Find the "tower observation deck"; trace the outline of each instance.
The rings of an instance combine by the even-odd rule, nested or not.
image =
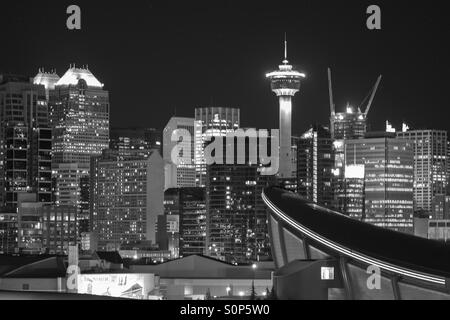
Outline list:
[[[292,132],[292,126],[291,122],[292,112],[292,97],[300,90],[301,80],[305,78],[305,74],[295,70],[292,65],[290,65],[287,59],[287,41],[285,41],[285,50],[284,59],[278,70],[266,74],[266,76],[271,82],[271,89],[279,98],[280,122],[279,126],[280,134],[279,163],[279,172],[278,174],[280,178],[292,178],[292,154],[292,140],[291,136]]]

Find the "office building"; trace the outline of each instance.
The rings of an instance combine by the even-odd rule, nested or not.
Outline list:
[[[18,235],[18,248],[20,253],[25,254],[40,254],[44,253],[45,249],[43,245],[42,211],[43,204],[36,201],[36,194],[30,193],[20,193],[18,196],[17,213]]]
[[[118,151],[106,150],[103,155],[92,159],[91,168],[91,218],[93,231],[98,234],[98,245],[101,250],[114,247],[116,250],[120,248],[121,244],[134,242],[149,241],[154,245],[156,242],[156,230],[157,216],[164,214],[163,201],[163,194],[164,182],[162,158],[158,151],[151,151],[147,157],[143,157],[138,150],[135,155],[122,156]]]
[[[55,89],[49,91],[49,104],[51,125],[53,129],[53,163],[55,166],[62,163],[77,163],[89,169],[90,157],[101,155],[102,150],[107,149],[109,145],[109,92],[103,89],[103,84],[99,82],[89,69],[85,68],[77,68],[72,65],[55,85]]]
[[[432,204],[433,198],[437,195],[446,193],[448,180],[447,141],[447,132],[439,130],[410,130],[397,133],[398,138],[408,140],[413,143],[414,151],[414,211],[424,211],[432,215]]]
[[[170,251],[170,259],[175,259],[179,258],[180,254],[180,216],[175,214],[167,214],[157,216],[157,221],[156,242],[160,251]]]
[[[413,176],[414,169],[413,146],[412,142],[397,138],[392,134],[378,134],[374,133],[363,139],[345,140],[345,173],[347,177],[355,178],[364,178],[364,209],[362,215],[362,220],[368,223],[398,231],[413,233]],[[352,195],[348,201],[353,202]]]
[[[51,130],[48,126],[48,109],[44,86],[33,84],[30,78],[22,76],[12,76],[2,75],[0,79],[0,145],[0,202],[6,206],[17,207],[18,193],[29,192],[38,193],[39,201],[45,203],[51,203]]]
[[[195,130],[194,143],[195,152],[194,155],[196,171],[196,186],[200,187],[204,187],[206,183],[206,166],[207,168],[204,152],[205,145],[214,137],[224,137],[228,133],[239,129],[240,125],[240,110],[236,108],[207,107],[205,108],[195,108],[195,121],[194,126]]]
[[[334,208],[342,212],[346,212],[348,202],[353,200],[347,198],[347,194],[348,180],[346,183],[345,170],[345,141],[351,139],[356,139],[363,138],[368,130],[368,116],[381,80],[383,76],[379,76],[375,84],[364,101],[363,101],[357,109],[348,102],[344,112],[336,112],[336,106],[334,101],[332,81],[331,69],[328,69],[329,102],[330,104],[330,131],[333,142],[335,165],[333,173],[333,188],[335,197]],[[352,179],[350,188],[356,188],[360,187],[360,182],[357,177]],[[366,102],[368,98],[364,111],[360,110]],[[358,206],[358,199],[353,205]],[[361,209],[354,209],[357,211]]]
[[[58,165],[53,170],[54,183],[55,203],[57,206],[76,207],[78,211],[77,214],[77,221],[80,236],[82,232],[88,232],[90,229],[90,179],[89,168],[87,168],[83,165],[78,163],[63,163]]]
[[[77,217],[77,207],[73,206],[51,206],[44,206],[41,208],[42,224],[42,244],[44,249],[47,254],[68,254],[68,247],[77,245],[78,236]]]
[[[433,197],[432,204],[432,209],[431,216],[435,219],[441,220],[446,219],[450,219],[450,196],[442,194],[438,194]]]
[[[13,254],[18,252],[18,235],[17,214],[16,209],[12,208],[5,207],[1,207],[0,210],[0,254]]]
[[[333,204],[334,198],[332,187],[334,162],[333,145],[330,133],[328,129],[319,125],[314,125],[306,132],[301,136],[297,143],[297,192],[306,199],[330,208]]]
[[[343,191],[344,198],[343,205],[343,212],[352,218],[357,220],[364,221],[365,219],[365,165],[363,164],[358,165],[352,164],[354,165],[347,165],[345,168]]]
[[[266,208],[261,198],[262,189],[275,181],[273,176],[264,176],[259,173],[259,166],[255,164],[239,165],[214,164],[208,166],[206,191],[207,215],[207,251],[209,256],[231,263],[248,263],[254,261],[267,260],[271,258],[267,222]]]
[[[165,189],[173,188],[194,187],[196,186],[196,177],[194,153],[194,128],[195,118],[190,118],[172,117],[167,124],[163,132],[163,157],[165,164]],[[179,159],[172,159],[172,153],[177,146],[177,150],[181,149],[177,155]],[[182,137],[178,137],[182,131],[187,134]],[[174,134],[178,138],[174,141],[171,140]]]
[[[50,122],[53,130],[52,165],[55,189],[55,203],[58,205],[78,207],[77,221],[80,234],[89,231],[89,196],[90,192],[89,179],[90,157],[101,155],[103,149],[107,149],[109,145],[109,93],[88,68],[78,68],[71,65],[64,75],[54,84],[54,89],[49,89],[49,100]]]
[[[69,246],[77,245],[77,208],[72,206],[64,206],[46,205],[38,201],[36,193],[20,193],[19,198],[17,212],[17,218],[12,218],[16,221],[17,227],[17,248],[14,252],[19,252],[23,254],[67,254]]]
[[[185,256],[197,254],[200,255],[206,254],[206,217],[207,219],[206,209],[205,188],[195,188],[172,188],[165,191],[164,196],[164,208],[166,216],[175,216],[179,217],[179,256]]]

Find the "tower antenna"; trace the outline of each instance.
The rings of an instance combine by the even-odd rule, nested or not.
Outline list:
[[[285,37],[284,44],[284,61],[283,61],[286,65],[288,62],[287,57],[288,53],[287,44],[287,35],[285,31],[284,39]]]

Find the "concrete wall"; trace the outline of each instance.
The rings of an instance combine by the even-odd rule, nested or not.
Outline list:
[[[66,292],[66,282],[65,278],[52,278],[48,279],[26,278],[0,278],[0,290],[11,291],[36,291],[59,292]]]

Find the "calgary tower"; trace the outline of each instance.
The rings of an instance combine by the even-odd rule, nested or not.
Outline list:
[[[297,71],[289,63],[287,59],[287,42],[285,38],[285,46],[284,59],[278,70],[269,73],[265,76],[271,81],[271,89],[279,98],[280,122],[279,127],[280,133],[279,156],[279,170],[278,174],[279,178],[292,178],[292,137],[291,139],[292,129],[291,119],[292,111],[292,97],[300,90],[301,80],[305,78],[305,74]]]

